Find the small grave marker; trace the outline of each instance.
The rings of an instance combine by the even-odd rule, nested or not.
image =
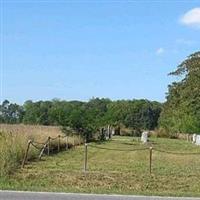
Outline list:
[[[113,128],[112,130],[112,136],[116,135],[115,134],[115,130]]]
[[[196,143],[194,144],[199,145],[200,145],[200,135],[196,135]]]
[[[195,134],[193,134],[192,139],[192,143],[196,143],[196,139],[197,135]]]
[[[142,133],[141,140],[143,143],[147,143],[148,136],[148,132],[146,131],[145,131]]]

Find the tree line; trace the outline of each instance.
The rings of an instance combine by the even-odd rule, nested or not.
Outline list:
[[[63,101],[56,99],[49,101],[40,101],[34,102],[30,100],[26,102],[21,106],[14,103],[10,103],[7,99],[0,105],[0,117],[1,123],[12,123],[10,124],[19,123],[41,125],[53,125],[57,126],[70,127],[77,131],[81,131],[89,133],[94,131],[101,127],[105,126],[109,124],[113,126],[122,126],[134,129],[149,129],[151,130],[157,127],[162,104],[158,102],[154,101],[142,100],[124,100],[112,101],[109,99],[101,98],[93,98],[87,102],[77,101]]]
[[[187,57],[175,70],[168,75],[179,76],[179,81],[171,83],[168,87],[168,92],[166,97],[166,101],[164,104],[154,101],[144,100],[125,100],[111,101],[110,99],[102,98],[93,98],[87,102],[77,101],[66,101],[55,99],[51,101],[40,101],[34,102],[30,100],[25,102],[23,105],[18,105],[5,100],[0,106],[0,123],[18,123],[44,125],[56,125],[64,127],[70,127],[75,130],[84,134],[92,134],[101,127],[109,124],[115,126],[122,126],[136,130],[141,130],[145,129],[152,130],[158,127],[164,129],[168,134],[179,133],[196,133],[200,132],[200,52],[197,52]]]

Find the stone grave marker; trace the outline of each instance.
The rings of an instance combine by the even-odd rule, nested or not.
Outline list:
[[[115,133],[115,130],[113,128],[112,130],[112,134],[114,137]]]
[[[199,145],[200,145],[200,135],[196,135],[196,143],[194,144]]]
[[[195,134],[193,134],[192,139],[192,143],[196,143],[196,139],[197,135]]]
[[[142,133],[141,140],[143,143],[147,143],[148,137],[148,131],[145,131]]]

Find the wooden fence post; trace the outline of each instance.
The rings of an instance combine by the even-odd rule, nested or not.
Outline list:
[[[50,153],[50,141],[51,139],[49,135],[48,140],[47,146],[48,144],[47,149],[48,153],[47,151],[49,157]]]
[[[68,150],[68,136],[66,136],[66,150]]]
[[[47,144],[44,144],[44,145],[41,151],[39,156],[39,160],[41,160],[42,154],[43,156],[44,151],[47,146]]]
[[[73,149],[75,149],[75,137],[73,133]]]
[[[88,146],[86,142],[85,144],[85,148],[84,161],[84,172],[88,171],[87,170],[88,154]]]
[[[58,135],[58,152],[60,152],[60,135]]]
[[[152,157],[153,147],[151,147],[149,148],[150,152],[149,150],[150,154],[149,153],[150,157],[149,155],[149,161],[150,161],[149,165],[150,175],[152,172]]]
[[[26,151],[24,157],[22,164],[22,167],[23,169],[26,162],[29,150],[31,142],[33,141],[29,140],[28,143]]]

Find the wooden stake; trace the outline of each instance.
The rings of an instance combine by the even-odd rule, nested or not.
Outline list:
[[[60,152],[60,135],[58,135],[58,152]]]
[[[29,140],[28,143],[27,147],[24,158],[22,163],[22,167],[23,169],[26,162],[29,150],[31,142],[33,141]]]
[[[150,160],[149,158],[150,164],[149,162],[150,166],[149,164],[150,174],[152,173],[152,157],[153,147],[150,147],[149,151],[150,149],[150,158],[149,156]]]
[[[73,134],[73,149],[75,149],[75,136]]]
[[[47,146],[47,144],[45,144],[42,149],[39,156],[39,160],[41,160],[42,154],[43,156],[44,151]]]
[[[51,138],[49,136],[48,139],[48,144],[47,149],[48,153],[47,151],[49,157],[50,153],[50,142]]]
[[[88,154],[88,150],[87,143],[85,143],[85,149],[84,162],[84,172],[88,171],[87,170]]]
[[[66,136],[66,150],[68,150],[68,136]]]

